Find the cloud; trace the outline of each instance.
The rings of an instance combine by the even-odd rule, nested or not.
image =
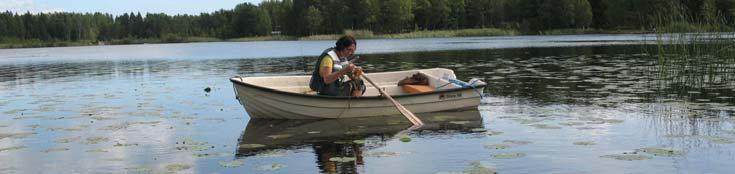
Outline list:
[[[41,5],[35,4],[33,0],[0,0],[0,9],[3,13],[5,11],[9,11],[17,13],[24,13],[28,12],[35,13],[44,13],[59,12],[63,11],[63,9],[55,8],[49,8],[43,5]]]

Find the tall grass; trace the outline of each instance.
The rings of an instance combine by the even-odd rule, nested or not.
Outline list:
[[[735,84],[735,39],[735,33],[729,33],[719,32],[727,29],[718,23],[708,23],[694,24],[684,21],[671,20],[671,18],[661,17],[659,22],[656,23],[656,49],[648,52],[658,57],[658,73],[661,80],[659,85],[663,87],[668,87],[677,86],[682,93],[693,91],[705,91],[713,89],[721,89],[732,88]]]

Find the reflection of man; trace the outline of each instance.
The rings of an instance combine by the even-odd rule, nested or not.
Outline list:
[[[350,63],[347,58],[353,55],[356,49],[356,42],[353,36],[343,36],[337,40],[334,48],[330,48],[326,50],[320,55],[318,60],[310,82],[310,88],[315,91],[320,95],[341,96],[362,96],[366,88],[362,80],[354,78],[347,81],[343,76],[351,74],[354,72],[362,72],[362,68]]]
[[[357,173],[357,167],[365,165],[363,159],[361,145],[357,144],[338,144],[330,142],[326,143],[322,143],[314,144],[313,147],[317,156],[317,161],[320,169],[322,173]],[[330,161],[330,159],[335,157],[354,157],[357,159],[354,161],[344,162],[340,162]]]

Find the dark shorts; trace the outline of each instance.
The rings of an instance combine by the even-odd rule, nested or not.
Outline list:
[[[363,80],[348,80],[350,81],[343,82],[341,86],[340,84],[340,95],[338,96],[352,96],[352,92],[356,90],[358,90],[362,91],[362,94],[364,94],[366,90],[366,86],[364,84]]]

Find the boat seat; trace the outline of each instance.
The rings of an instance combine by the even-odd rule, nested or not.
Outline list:
[[[428,85],[403,85],[402,88],[405,93],[419,93],[430,92],[434,90],[434,88]]]

